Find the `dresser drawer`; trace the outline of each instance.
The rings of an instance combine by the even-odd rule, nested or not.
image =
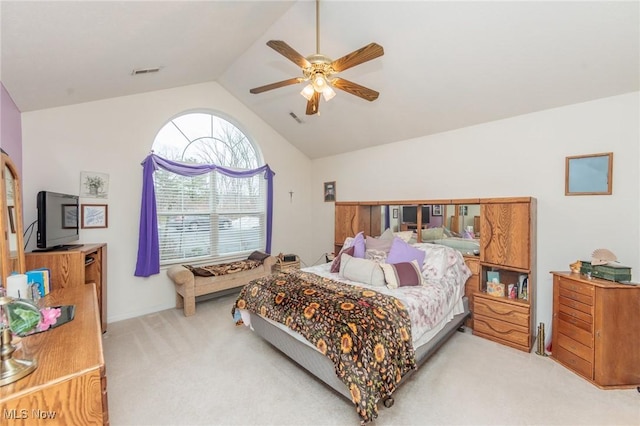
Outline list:
[[[590,304],[586,304],[576,300],[560,295],[559,300],[560,305],[567,306],[592,316],[592,312],[593,306]]]
[[[575,318],[587,323],[593,324],[593,318],[591,314],[583,312],[572,307],[562,304],[558,305],[558,311],[566,315],[567,316]]]
[[[559,332],[558,337],[557,345],[587,361],[592,362],[593,360],[593,349]]]
[[[583,359],[577,355],[563,348],[563,347],[554,345],[553,350],[553,357],[574,371],[588,379],[593,380],[593,364]]]
[[[559,312],[557,315],[558,320],[565,322],[572,325],[585,331],[591,336],[593,332],[593,323],[589,322],[582,321],[572,316],[562,312]]]
[[[491,296],[482,295],[481,293],[476,293],[474,299],[474,315],[482,315],[486,317],[496,319],[527,328],[529,327],[529,309],[526,307],[513,304],[502,301]]]
[[[593,295],[586,295],[567,288],[560,285],[559,291],[559,295],[564,298],[578,301],[587,305],[593,306]]]
[[[474,333],[477,333],[495,337],[502,340],[510,342],[528,349],[529,343],[529,329],[525,326],[521,326],[506,322],[491,318],[482,315],[474,314]]]
[[[590,299],[592,305],[594,293],[594,287],[590,285],[586,284],[573,280],[562,277],[557,277],[558,284],[561,294],[563,291],[575,293],[579,295],[585,296]]]
[[[568,321],[565,321],[560,318],[557,322],[558,332],[569,337],[590,348],[593,348],[593,335],[591,331],[591,324],[580,324],[584,325],[589,329],[586,329]],[[574,322],[578,320],[571,318]]]

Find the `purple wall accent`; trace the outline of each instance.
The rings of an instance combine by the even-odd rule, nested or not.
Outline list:
[[[0,81],[0,147],[11,157],[21,176],[22,166],[22,144],[21,121],[21,114],[10,95]]]

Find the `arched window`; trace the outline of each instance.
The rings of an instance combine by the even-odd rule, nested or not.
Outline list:
[[[159,170],[154,173],[154,182],[156,197],[160,259],[161,264],[207,260],[222,261],[240,258],[255,250],[265,250],[266,222],[266,188],[265,179],[258,176],[242,178],[231,177],[215,172],[193,177],[184,177],[165,170]],[[263,165],[258,149],[238,127],[219,115],[207,112],[188,112],[172,119],[162,127],[156,136],[153,146],[153,152],[167,159],[186,163],[211,164],[239,170],[254,169]]]

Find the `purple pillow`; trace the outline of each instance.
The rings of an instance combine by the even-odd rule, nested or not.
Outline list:
[[[386,262],[392,264],[407,262],[411,262],[412,260],[416,260],[420,269],[422,269],[425,256],[425,252],[410,245],[398,237],[395,237],[392,244],[387,257]]]
[[[353,257],[360,258],[365,258],[366,249],[366,245],[364,233],[361,231],[354,237],[353,246],[355,248],[354,252]]]
[[[330,272],[334,273],[338,273],[340,269],[341,261],[342,254],[347,254],[351,256],[353,256],[355,248],[356,247],[352,246],[345,249],[342,249],[338,255],[336,256],[331,265]]]

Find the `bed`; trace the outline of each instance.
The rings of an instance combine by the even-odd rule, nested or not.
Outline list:
[[[331,272],[332,264],[324,264],[298,270],[275,273],[252,281],[243,288],[233,308],[234,318],[241,318],[244,324],[333,389],[353,402],[362,425],[377,418],[377,404],[381,399],[388,408],[393,404],[393,392],[454,333],[460,328],[469,313],[467,302],[464,296],[464,284],[471,274],[459,252],[445,246],[423,243],[410,245],[425,254],[418,270],[420,284],[390,288],[376,280],[354,279],[347,271],[352,263],[364,264],[366,260],[383,265],[385,270],[391,269],[385,261],[355,258],[346,253],[341,258],[344,263],[338,272]],[[396,265],[398,270],[406,264],[401,262]]]

